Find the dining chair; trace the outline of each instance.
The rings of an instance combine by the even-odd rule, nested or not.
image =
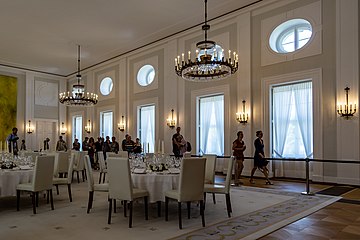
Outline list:
[[[140,198],[144,198],[145,212],[145,219],[148,220],[148,200],[149,194],[147,190],[139,189],[133,187],[132,179],[131,177],[130,166],[128,158],[115,158],[111,157],[107,159],[108,163],[108,169],[109,191],[109,205],[108,220],[108,224],[111,224],[112,200],[119,199],[123,201],[124,205],[124,215],[126,218],[126,213],[127,201],[129,201],[129,228],[133,227],[132,226],[133,208],[133,200]]]
[[[62,176],[67,174],[69,167],[69,158],[70,152],[56,152],[55,155],[55,163],[54,176],[57,177],[62,177]]]
[[[82,174],[82,176],[83,182],[84,182],[86,178],[86,173],[85,168],[84,157],[89,153],[85,151],[76,151],[72,153],[76,154],[75,155],[75,159],[73,171],[72,175],[75,171],[77,174],[77,179],[78,183],[80,183],[79,178],[79,172],[83,173]]]
[[[205,175],[205,184],[214,184],[215,182],[215,170],[217,155],[213,154],[204,154],[203,157],[206,157]],[[214,192],[213,194],[213,200],[214,204],[216,203],[215,194]]]
[[[100,167],[99,172],[100,172],[99,179],[99,185],[101,182],[102,175],[103,177],[103,183],[105,183],[105,176],[107,172],[107,168],[106,163],[104,157],[104,155],[102,154],[98,154],[99,164],[99,169]]]
[[[68,168],[67,177],[65,178],[54,177],[53,180],[53,185],[57,186],[56,187],[57,193],[58,196],[59,194],[59,190],[58,186],[61,185],[67,185],[68,189],[68,193],[70,202],[72,202],[71,186],[72,180],[72,175],[74,163],[75,156],[73,153],[71,156],[70,162]]]
[[[89,193],[88,204],[87,213],[89,213],[91,208],[92,208],[94,193],[95,191],[102,192],[108,192],[109,188],[109,184],[108,183],[100,184],[95,184],[94,181],[92,169],[89,156],[87,155],[86,154],[84,158],[86,173],[87,173],[88,183],[88,189]]]
[[[35,160],[35,164],[33,177],[31,183],[26,183],[18,184],[16,188],[17,196],[17,211],[19,211],[20,199],[20,192],[23,191],[31,192],[33,209],[33,213],[36,214],[36,207],[38,203],[38,198],[39,192],[46,190],[48,197],[50,196],[51,205],[51,209],[54,210],[53,198],[52,194],[53,178],[53,173],[55,157],[53,156],[37,156]]]
[[[168,221],[168,208],[169,198],[177,200],[178,204],[179,229],[182,229],[181,206],[181,202],[186,202],[188,209],[188,218],[190,218],[190,205],[192,201],[200,201],[200,214],[202,218],[202,226],[205,227],[204,206],[204,183],[206,158],[183,158],[181,164],[181,169],[178,189],[176,189],[165,192],[165,220]]]
[[[230,185],[232,177],[232,172],[234,163],[234,159],[232,156],[228,161],[227,172],[225,181],[225,185],[219,185],[214,183],[212,184],[205,184],[204,189],[204,198],[206,201],[206,193],[219,194],[224,194],[226,198],[226,204],[228,215],[228,217],[231,217],[232,207],[231,208],[230,191]]]

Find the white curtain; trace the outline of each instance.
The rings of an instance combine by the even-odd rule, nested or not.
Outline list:
[[[111,112],[104,112],[103,115],[103,127],[104,137],[109,136],[111,140],[111,138],[113,135],[113,113]]]
[[[149,152],[154,152],[155,137],[155,125],[154,127],[155,119],[155,106],[145,106],[140,108],[140,113],[139,111],[140,119],[140,124],[141,134],[140,138],[141,142],[145,143],[145,146],[143,146],[146,150],[147,154]]]
[[[82,117],[78,116],[74,116],[73,119],[73,129],[74,135],[72,137],[72,144],[75,140],[75,138],[79,140],[80,145],[82,145]],[[71,146],[73,145],[68,145]],[[81,147],[82,149],[82,146],[80,146]]]
[[[224,95],[218,95],[216,96],[202,97],[199,102],[200,108],[200,132],[199,141],[200,145],[199,154],[212,154],[223,155],[224,151]]]

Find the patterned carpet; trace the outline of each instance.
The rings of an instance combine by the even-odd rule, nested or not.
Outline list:
[[[276,190],[261,189],[248,187],[241,187],[242,190],[260,192],[265,194],[280,195],[291,197],[291,199],[285,201],[263,209],[240,216],[235,217],[195,231],[181,235],[171,239],[186,239],[190,240],[205,239],[255,239],[265,235],[314,212],[336,201],[340,198],[336,197],[322,195],[308,196],[297,193],[289,192],[284,192]],[[271,198],[270,195],[267,196]]]

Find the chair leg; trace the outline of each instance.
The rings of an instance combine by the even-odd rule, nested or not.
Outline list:
[[[85,182],[86,176],[86,174],[84,170],[82,170],[82,176],[83,182]]]
[[[230,195],[229,194],[225,194],[226,198],[226,203],[228,215],[229,219],[231,217],[231,213],[232,211],[231,206]]]
[[[116,199],[113,200],[114,209],[114,213],[116,213]]]
[[[92,191],[90,191],[89,194],[88,205],[87,212],[88,214],[91,208],[92,208],[93,198],[94,192]]]
[[[187,202],[187,207],[188,219],[190,219],[190,212],[191,202],[189,202],[191,201]]]
[[[145,212],[145,220],[148,220],[148,198],[146,195],[144,198]]]
[[[213,203],[216,204],[215,193],[212,193],[213,199]]]
[[[52,189],[49,190],[50,194],[50,197],[51,209],[54,210],[54,206],[53,199]]]
[[[106,173],[103,173],[103,183],[105,183],[105,177]]]
[[[124,217],[127,217],[126,209],[127,207],[127,202],[128,201],[124,200]]]
[[[204,210],[204,204],[203,200],[200,200],[200,212],[202,219],[202,226],[205,227],[205,223]]]
[[[206,192],[204,192],[203,196],[204,194],[204,207],[203,205],[205,211],[206,199]]]
[[[79,176],[79,171],[77,171],[77,179],[78,183],[80,183]]]
[[[182,229],[182,224],[181,209],[181,202],[178,202],[178,211],[179,225],[179,229]]]
[[[129,210],[130,214],[129,219],[129,228],[132,228],[132,221],[133,207],[133,201],[130,201],[129,204]]]
[[[165,197],[165,221],[168,221],[168,208],[169,198],[167,197]]]
[[[100,172],[99,181],[99,185],[101,182],[102,172]]]
[[[161,217],[161,201],[157,201],[157,207],[158,213],[158,217]]]
[[[17,198],[17,211],[19,211],[20,197],[20,190],[17,190],[16,194]]]
[[[72,201],[72,197],[71,188],[71,184],[68,184],[68,193],[70,201],[71,203]]]
[[[109,209],[108,214],[108,224],[111,224],[111,220],[112,206],[112,199],[109,198],[108,200],[109,202],[109,207],[108,211]]]
[[[32,201],[33,209],[33,213],[36,214],[36,203],[35,196],[35,192],[33,192],[32,195]]]
[[[57,194],[58,196],[59,194],[59,190],[58,185],[54,185],[56,186]]]

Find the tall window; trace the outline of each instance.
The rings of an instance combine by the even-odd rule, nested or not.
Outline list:
[[[108,136],[111,138],[113,135],[113,112],[111,111],[106,111],[104,112],[100,112],[100,136],[104,137]]]
[[[153,153],[155,148],[155,105],[149,105],[145,106],[142,106],[138,107],[138,129],[137,133],[143,145],[143,149],[148,153],[148,152]]]
[[[313,126],[312,93],[312,82],[303,82],[294,84],[272,87],[272,120],[273,124],[272,129],[272,140],[273,138],[272,151],[273,157],[282,158],[313,158]]]
[[[198,153],[201,154],[215,154],[220,156],[224,154],[224,95],[216,95],[214,96],[210,96],[202,97],[198,98],[198,134],[197,132],[199,146]]]
[[[73,116],[72,125],[72,142],[74,142],[75,138],[79,140],[80,146],[82,143],[82,138],[83,124],[83,120],[82,116]]]

